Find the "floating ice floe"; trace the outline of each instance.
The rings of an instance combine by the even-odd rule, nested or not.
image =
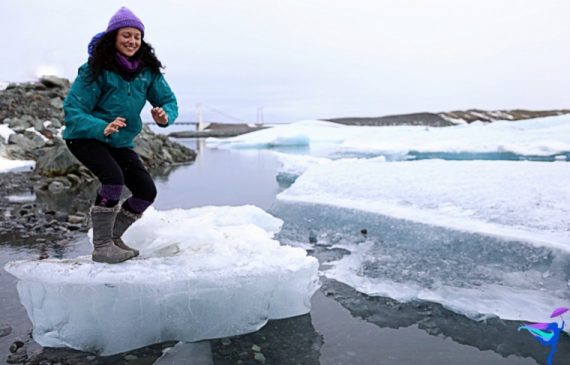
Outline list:
[[[209,147],[229,148],[264,148],[300,146],[308,146],[319,142],[339,144],[347,138],[347,133],[355,134],[360,132],[356,129],[351,131],[349,127],[336,123],[313,120],[308,120],[282,125],[277,125],[271,128],[240,135],[235,137],[221,139],[217,138],[208,138],[206,141]]]
[[[282,165],[277,172],[277,179],[281,181],[289,182],[293,181],[310,167],[319,165],[332,161],[326,158],[302,155],[294,155],[277,152],[273,152],[274,156],[280,161]]]
[[[322,204],[360,210],[432,225],[526,241],[570,251],[570,184],[570,164],[522,161],[453,161],[431,160],[400,162],[385,162],[381,159],[352,159],[334,161],[309,168],[290,188],[278,195],[278,200]]]
[[[570,303],[570,275],[567,269],[570,262],[570,251],[564,251],[517,241],[392,218],[367,212],[320,205],[279,202],[272,207],[272,212],[288,222],[279,235],[281,240],[292,243],[310,241],[312,236],[319,252],[328,251],[323,257],[335,260],[322,267],[322,274],[328,278],[341,282],[367,295],[393,298],[401,302],[420,301],[438,303],[455,312],[476,320],[498,317],[510,320],[540,322],[549,322],[549,315],[553,309]]]
[[[552,156],[570,151],[570,115],[540,118],[522,121],[498,121],[491,123],[475,123],[444,127],[410,126],[384,126],[380,127],[350,126],[320,121],[303,121],[275,127],[225,139],[215,139],[211,138],[207,140],[208,146],[224,148],[269,148],[289,146],[308,146],[313,147],[321,145],[335,146],[335,153],[340,155],[363,154],[377,155],[386,154],[429,153],[439,152],[456,153],[509,153],[522,156]]]
[[[175,340],[189,342],[236,335],[256,331],[270,319],[284,318],[308,313],[310,309],[310,298],[318,287],[318,262],[301,249],[282,245],[272,237],[281,229],[282,221],[253,206],[236,207],[207,207],[184,210],[158,211],[151,209],[125,233],[125,241],[141,251],[139,258],[115,265],[93,263],[88,256],[73,259],[11,262],[4,268],[19,279],[18,292],[32,322],[34,339],[44,347],[68,347],[105,355],[113,354],[156,343]]]

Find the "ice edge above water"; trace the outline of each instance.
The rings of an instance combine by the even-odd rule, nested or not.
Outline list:
[[[464,231],[523,241],[538,245],[570,252],[570,203],[570,164],[562,163],[499,161],[452,161],[430,160],[399,162],[385,162],[380,159],[351,159],[331,161],[309,167],[295,182],[292,186],[278,195],[277,199],[283,201],[321,204],[359,210],[406,220]]]

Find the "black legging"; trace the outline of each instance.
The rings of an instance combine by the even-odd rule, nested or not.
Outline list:
[[[157,193],[156,187],[150,175],[142,163],[136,152],[130,148],[116,148],[94,139],[73,139],[66,141],[67,146],[74,156],[92,172],[97,176],[103,186],[118,186],[125,185],[131,192],[133,196],[130,203],[130,208],[136,213],[140,213],[155,200]]]

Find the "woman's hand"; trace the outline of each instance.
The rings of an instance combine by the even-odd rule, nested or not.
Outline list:
[[[117,117],[115,120],[107,125],[104,130],[104,136],[108,136],[114,133],[118,132],[119,129],[126,126],[126,122],[125,124],[126,119],[121,117]]]
[[[156,107],[151,109],[151,114],[155,122],[160,125],[164,125],[168,124],[168,114],[160,107]]]

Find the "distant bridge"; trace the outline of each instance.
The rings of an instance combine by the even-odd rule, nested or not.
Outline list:
[[[241,119],[231,115],[230,114],[219,109],[199,102],[196,106],[196,117],[197,121],[193,122],[175,122],[175,124],[180,125],[191,125],[195,126],[196,131],[203,131],[207,126],[211,124],[210,122],[205,122],[203,116],[203,110],[204,108],[211,112],[216,114],[221,115],[225,118],[241,124],[249,124]],[[257,124],[264,124],[263,108],[259,107],[257,110]],[[144,122],[145,125],[153,124],[153,122]],[[219,123],[222,124],[232,124],[230,123]],[[216,118],[210,118],[213,119],[218,119]]]

